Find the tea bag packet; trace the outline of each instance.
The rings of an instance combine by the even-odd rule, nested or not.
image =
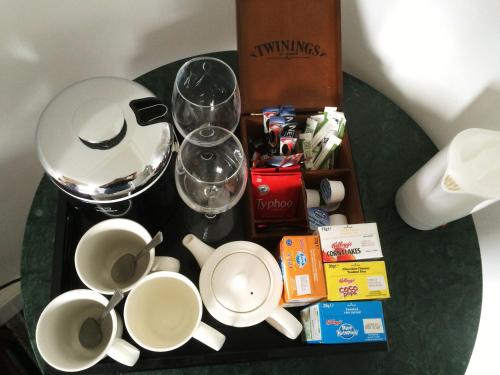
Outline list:
[[[312,147],[311,143],[313,134],[312,132],[306,132],[299,135],[299,139],[302,150],[304,157],[304,162],[306,170],[308,170],[312,169],[314,156]],[[317,122],[314,120],[310,120],[316,122],[317,125]]]
[[[313,116],[309,117],[308,117],[306,121],[306,126],[304,132],[304,134],[311,134],[311,136],[313,135],[315,130],[319,123],[323,121],[323,117],[325,116]],[[314,118],[313,117],[316,117],[316,119]]]
[[[289,167],[296,166],[301,162],[303,155],[302,153],[295,153],[297,154],[271,156],[265,160],[265,166],[269,167],[273,167],[284,168]]]
[[[263,123],[263,125],[264,133],[268,134],[269,124],[269,119],[274,116],[278,116],[279,114],[279,107],[267,107],[262,109]]]
[[[304,153],[305,165],[306,170],[325,169],[330,169],[334,167],[334,150],[340,146],[345,131],[346,121],[345,115],[341,112],[338,112],[336,107],[325,107],[324,112],[320,114],[309,116],[307,120],[303,134],[299,135],[300,146]]]
[[[320,145],[319,149],[313,161],[312,169],[317,169],[328,168],[330,161],[329,159],[333,157],[334,150],[341,144],[341,139],[337,137],[330,132],[327,137],[325,137]]]
[[[297,153],[297,129],[296,131],[297,124],[294,122],[289,122],[284,125],[281,130],[280,137],[279,153],[286,156]]]
[[[280,111],[279,115],[284,118],[287,124],[294,123],[296,114],[295,107],[292,105],[288,104],[286,105],[281,105],[280,107]]]
[[[285,155],[285,156],[297,153],[297,130],[296,132],[297,123],[294,121],[295,113],[292,107],[286,107],[286,110],[282,110],[279,116],[271,116],[268,121],[267,137],[271,153],[275,155]]]
[[[271,116],[268,122],[268,128],[267,135],[269,147],[272,154],[279,154],[280,146],[280,142],[282,130],[284,128],[286,120],[280,116]]]
[[[269,131],[269,120],[274,116],[278,116],[283,117],[286,123],[294,122],[296,114],[295,107],[289,104],[284,105],[267,107],[262,109],[263,123],[264,132],[266,135]],[[254,114],[257,115],[259,114]]]

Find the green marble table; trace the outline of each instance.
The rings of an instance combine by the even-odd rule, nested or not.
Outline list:
[[[421,232],[408,227],[395,212],[393,200],[397,188],[438,150],[414,121],[393,103],[374,89],[350,75],[344,73],[344,110],[346,114],[364,213],[367,222],[377,221],[388,271],[388,275],[392,298],[384,303],[390,350],[386,352],[348,353],[314,357],[155,371],[150,374],[279,374],[283,373],[298,374],[336,373],[343,374],[460,374],[465,373],[475,341],[480,315],[482,292],[481,262],[478,243],[473,223],[470,216],[433,231]],[[35,342],[35,330],[37,319],[50,298],[58,189],[44,176],[35,195],[25,230],[22,259],[22,295],[28,332],[40,368],[44,371],[46,367],[37,350]],[[175,74],[185,59],[161,67],[138,78],[137,81],[149,88],[169,104]],[[210,54],[226,61],[237,71],[237,61],[235,51]]]

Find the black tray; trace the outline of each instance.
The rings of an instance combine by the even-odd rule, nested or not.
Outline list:
[[[161,353],[152,352],[138,347],[141,351],[140,359],[134,367],[127,367],[107,357],[82,373],[107,373],[119,371],[146,370],[254,361],[281,358],[306,356],[358,351],[388,351],[387,342],[378,342],[359,344],[329,345],[308,345],[301,342],[301,338],[290,340],[264,322],[252,327],[238,328],[227,326],[217,321],[204,309],[202,320],[222,333],[226,336],[225,344],[218,353],[193,338],[180,348],[169,352]],[[181,261],[181,272],[197,285],[200,269],[191,253],[181,245],[181,240],[188,232],[182,219],[182,213],[186,208],[173,188],[172,167],[168,172],[150,189],[133,200],[132,209],[124,217],[137,221],[151,233],[162,230],[164,235],[164,241],[156,250],[156,255],[167,255],[175,257]],[[60,191],[59,195],[54,260],[54,269],[51,292],[52,298],[66,291],[86,287],[79,279],[74,266],[74,255],[77,243],[83,234],[93,225],[109,218],[98,212],[91,206],[76,202]],[[234,228],[224,242],[244,239],[244,209],[239,203],[234,209]],[[124,328],[123,338],[131,343],[135,344]],[[298,318],[300,308],[291,308],[290,312]],[[123,318],[123,300],[116,309]],[[52,368],[52,373],[60,373]],[[211,244],[216,247],[220,244]]]

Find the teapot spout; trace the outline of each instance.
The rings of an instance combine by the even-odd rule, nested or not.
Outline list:
[[[182,243],[193,255],[198,263],[201,268],[208,258],[213,252],[215,249],[207,245],[195,236],[192,234],[188,234],[183,238]]]

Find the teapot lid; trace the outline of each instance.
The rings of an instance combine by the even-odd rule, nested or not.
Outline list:
[[[81,200],[93,203],[104,202],[111,203],[131,198],[146,189],[161,176],[170,159],[173,136],[171,125],[166,122],[167,107],[146,88],[139,84],[126,79],[113,77],[97,77],[78,82],[66,88],[49,103],[41,115],[38,124],[36,138],[39,159],[45,170],[54,182],[65,192]]]
[[[278,305],[283,286],[281,272],[275,259],[266,249],[254,243],[245,241],[234,241],[221,246],[211,255],[203,266],[200,276],[200,293],[207,310],[218,320],[231,326],[244,327],[257,324],[267,318]]]

